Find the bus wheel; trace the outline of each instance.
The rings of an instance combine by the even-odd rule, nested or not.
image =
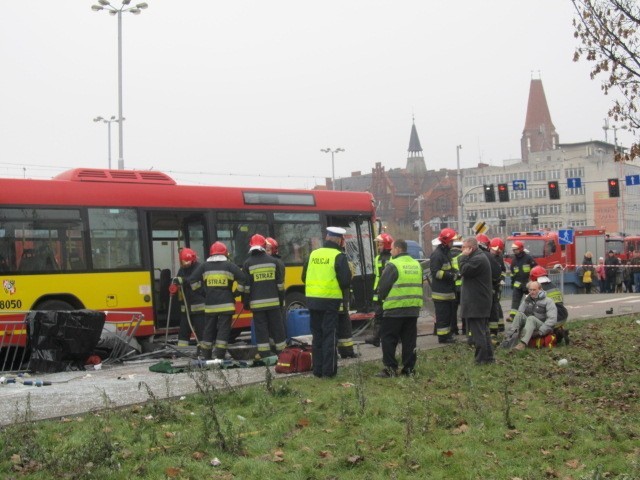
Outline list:
[[[286,308],[285,308],[287,312],[297,309],[307,309],[306,299],[305,295],[299,292],[293,292],[286,295],[285,302]]]
[[[38,304],[33,310],[54,311],[60,311],[75,310],[75,308],[67,302],[59,300],[47,300]]]

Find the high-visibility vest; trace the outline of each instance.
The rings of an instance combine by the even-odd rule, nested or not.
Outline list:
[[[379,301],[379,297],[377,291],[376,291],[379,281],[383,267],[382,259],[380,253],[375,257],[374,264],[374,275],[375,275],[374,279],[373,290],[374,292],[373,301]]]
[[[305,295],[308,297],[334,299],[342,299],[343,295],[336,276],[335,263],[336,257],[341,253],[338,249],[322,247],[315,250],[311,253],[307,267],[305,285]]]
[[[398,278],[391,288],[383,304],[383,310],[399,308],[416,307],[422,308],[423,304],[422,269],[420,263],[408,255],[403,255],[389,260],[396,268],[398,272]]]

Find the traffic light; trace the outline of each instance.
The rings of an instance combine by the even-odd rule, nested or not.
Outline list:
[[[509,193],[508,184],[504,183],[500,183],[499,185],[498,183],[498,193],[499,201],[502,202],[508,202],[509,200]]]
[[[490,185],[485,184],[484,187],[484,192],[485,202],[495,202],[496,200],[494,186],[493,184],[488,184]]]
[[[506,225],[506,214],[499,214],[499,226],[501,227],[505,227]]]
[[[549,198],[552,200],[559,200],[560,198],[560,192],[559,188],[558,181],[549,181],[548,184],[548,188]]]
[[[536,212],[532,212],[531,215],[531,225],[538,225],[538,213]]]
[[[617,178],[610,178],[609,180],[608,178],[608,183],[609,197],[613,198],[616,197],[620,197],[620,192],[619,179]]]

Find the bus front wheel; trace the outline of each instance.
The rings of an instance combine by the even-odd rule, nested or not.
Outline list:
[[[300,292],[292,292],[287,294],[285,300],[286,312],[297,309],[308,309],[307,305],[306,298],[304,294]]]
[[[46,300],[41,303],[37,304],[34,310],[53,311],[61,311],[74,310],[75,308],[67,302],[59,300]]]

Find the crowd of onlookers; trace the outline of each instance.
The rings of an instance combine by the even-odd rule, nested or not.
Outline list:
[[[634,252],[628,260],[621,260],[612,249],[608,251],[606,258],[600,257],[594,266],[592,252],[587,252],[584,257],[582,263],[576,270],[578,276],[579,284],[585,293],[640,293],[640,252]]]

